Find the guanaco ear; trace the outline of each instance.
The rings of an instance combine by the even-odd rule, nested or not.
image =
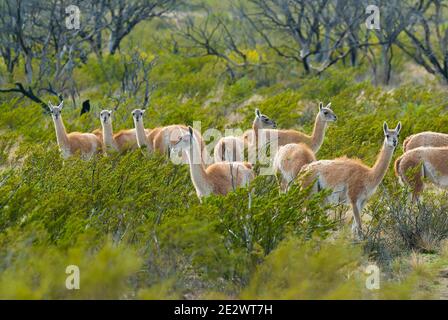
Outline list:
[[[141,113],[144,114],[146,111],[146,109],[141,109]]]
[[[193,130],[191,126],[188,126],[189,131],[190,135],[193,135]]]
[[[401,121],[398,122],[400,123],[398,123],[396,129],[395,127],[395,131],[397,132],[397,134],[401,131],[402,125],[401,126]]]
[[[326,108],[332,109],[331,108],[331,102],[327,104]]]
[[[258,108],[256,108],[255,111],[256,116],[259,117],[261,116],[261,114]]]
[[[383,123],[383,128],[384,134],[388,134],[387,133],[389,129],[388,126],[386,122]]]
[[[319,105],[319,110],[320,112],[323,108],[323,102],[320,102]]]
[[[48,108],[49,106],[50,111],[53,111],[53,106],[51,102],[49,100],[48,104]]]
[[[64,101],[61,101],[61,102],[58,107],[60,110],[64,107],[63,106]]]

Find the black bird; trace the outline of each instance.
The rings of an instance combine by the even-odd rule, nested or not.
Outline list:
[[[82,103],[82,107],[80,115],[81,115],[90,111],[90,100],[86,100]]]

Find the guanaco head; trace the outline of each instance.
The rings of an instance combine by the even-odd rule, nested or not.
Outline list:
[[[399,122],[396,128],[392,130],[390,130],[386,122],[384,122],[383,126],[383,130],[385,138],[385,142],[384,140],[385,145],[391,148],[395,148],[398,144],[399,132],[400,134],[401,128],[401,122]]]
[[[253,124],[254,127],[260,129],[267,129],[276,128],[277,126],[275,121],[271,119],[267,116],[261,113],[259,109],[257,107],[255,110],[255,118]]]
[[[51,116],[52,114],[53,119],[58,119],[60,117],[61,111],[63,107],[63,101],[57,106],[53,106],[51,102],[48,102],[48,106],[50,110]]]
[[[100,113],[100,119],[102,124],[107,124],[111,123],[112,110],[102,110]]]
[[[177,153],[183,150],[188,150],[193,142],[193,131],[192,127],[189,126],[188,128],[189,132],[179,137],[179,140],[171,147],[171,151]]]
[[[337,116],[336,115],[331,108],[331,102],[327,104],[328,105],[324,107],[322,102],[320,102],[319,105],[319,115],[322,120],[326,122],[333,122],[337,120]]]
[[[132,117],[133,115],[134,122],[138,122],[142,119],[145,112],[145,110],[141,109],[134,109],[132,112]]]

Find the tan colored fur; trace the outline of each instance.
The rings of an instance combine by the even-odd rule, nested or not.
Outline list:
[[[215,146],[214,151],[214,162],[231,161],[244,161],[244,142],[242,138],[234,136],[228,136],[220,139]]]
[[[275,156],[274,161],[274,169],[277,174],[280,175],[280,187],[281,191],[286,192],[289,188],[290,185],[294,180],[300,171],[303,166],[317,160],[312,150],[305,144],[301,143],[297,144],[293,143],[294,144],[287,144],[279,148],[279,150]]]
[[[214,151],[214,162],[229,161],[244,161],[244,147],[252,147],[252,144],[257,141],[258,130],[272,128],[276,128],[276,123],[268,117],[260,112],[259,109],[255,109],[255,116],[254,120],[252,124],[252,128],[244,133],[242,137],[230,136],[225,137],[221,138],[215,146]],[[249,140],[247,136],[247,132],[251,132],[256,138],[253,140]]]
[[[102,143],[95,134],[91,133],[72,132],[67,134],[61,115],[62,103],[58,106],[53,106],[49,102],[49,107],[52,114],[52,118],[54,123],[58,145],[61,151],[62,155],[65,159],[78,153],[80,154],[83,159],[89,159],[96,153],[101,151]]]
[[[300,175],[303,175],[303,186],[309,186],[312,182],[314,192],[324,189],[331,189],[332,193],[327,200],[332,203],[347,203],[352,206],[354,217],[354,221],[353,228],[359,236],[362,228],[360,215],[364,206],[368,200],[374,193],[384,177],[392,158],[393,152],[398,142],[398,135],[401,128],[400,122],[395,130],[389,130],[385,123],[384,128],[385,139],[381,150],[373,167],[371,168],[367,166],[357,159],[350,159],[345,157],[332,160],[320,160],[307,165],[302,168]]]
[[[124,152],[130,150],[134,150],[138,147],[136,139],[136,134],[135,129],[123,129],[125,130],[120,130],[120,131],[113,135],[113,139],[115,142],[117,146],[119,152]]]
[[[196,156],[201,153],[200,145],[195,135],[190,134],[194,131],[189,131],[191,132],[181,137],[177,143],[173,147],[173,152],[183,151],[187,153],[190,169],[191,179],[196,191],[197,195],[200,200],[205,197],[211,194],[224,195],[237,188],[246,186],[254,179],[254,175],[251,164],[244,162],[223,162],[215,163],[206,168],[202,156]]]
[[[103,144],[108,151],[112,150],[118,152],[125,152],[130,150],[134,150],[138,147],[137,143],[136,130],[134,129],[123,129],[113,135],[112,118],[112,110],[101,110],[100,116],[102,127],[102,136]]]
[[[427,132],[423,132],[416,134],[410,136],[405,139],[403,143],[403,147],[405,152],[420,147],[448,147],[448,134],[441,133],[435,132]]]
[[[169,154],[170,147],[177,143],[180,138],[188,132],[188,127],[184,125],[168,125],[170,126],[161,127],[156,130],[149,135],[148,140],[151,140],[151,137],[154,136],[153,141],[153,146],[154,150],[162,154]],[[205,146],[201,134],[196,130],[194,130],[195,137],[200,141],[201,147],[201,154],[204,154],[204,150]],[[185,164],[187,159],[184,159]]]
[[[155,128],[151,130],[144,128],[143,117],[145,110],[139,109],[133,109],[132,114],[135,128],[136,138],[137,144],[139,148],[146,148],[146,152],[149,154],[154,151],[154,136],[158,133],[160,128]]]
[[[96,135],[98,138],[98,139],[102,140],[102,129],[96,129],[91,132]]]
[[[154,149],[162,154],[168,154],[170,146],[177,142],[181,136],[187,134],[188,130],[187,126],[183,125],[168,125],[170,126],[161,127],[154,136]]]
[[[66,158],[75,154],[80,153],[81,157],[87,159],[92,158],[93,154],[98,153],[102,150],[101,147],[101,143],[95,135],[90,133],[71,132],[67,134],[67,139],[69,151],[67,154]],[[63,146],[60,145],[60,149],[64,150],[67,145]]]
[[[161,130],[162,129],[161,127],[157,127],[157,128],[152,129],[147,135],[148,142],[153,145],[152,146],[154,149],[154,144],[155,138]]]
[[[412,188],[413,196],[413,200],[417,200],[424,187],[424,178],[438,187],[447,188],[448,186],[448,147],[419,147],[406,152],[395,161],[395,172],[402,182],[406,184]]]
[[[259,130],[257,135],[254,136],[253,132],[246,132],[243,136],[244,140],[251,144],[258,144],[258,139],[263,139],[263,143],[258,147],[262,147],[264,143],[271,143],[276,138],[278,147],[292,143],[303,143],[310,147],[313,152],[317,153],[323,142],[328,121],[336,121],[336,116],[330,108],[330,103],[324,108],[322,103],[319,104],[319,111],[316,117],[312,134],[310,135],[294,130],[288,129],[290,130],[269,129]]]

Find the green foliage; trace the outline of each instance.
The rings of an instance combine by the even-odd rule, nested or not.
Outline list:
[[[137,272],[141,264],[141,260],[131,248],[113,244],[111,240],[105,239],[92,246],[90,235],[86,234],[78,239],[75,247],[65,250],[58,249],[48,245],[45,240],[47,236],[44,230],[35,227],[31,233],[22,233],[20,238],[12,240],[10,232],[1,236],[0,240],[1,246],[8,245],[8,253],[1,251],[0,298],[7,299],[116,299],[129,297],[132,293],[127,288],[131,276]],[[80,270],[80,290],[66,290],[66,267],[70,265],[77,265]]]
[[[359,247],[351,245],[345,240],[339,239],[334,242],[313,241],[303,242],[296,239],[289,239],[280,245],[267,257],[264,263],[260,265],[248,286],[242,293],[242,299],[355,299],[361,297],[362,285],[358,269],[362,261],[361,251]]]
[[[327,213],[341,209],[323,205],[324,193],[310,195],[309,191],[294,185],[288,194],[281,194],[273,177],[260,177],[247,189],[238,189],[226,196],[212,196],[199,203],[186,166],[174,165],[162,156],[145,157],[139,150],[122,155],[98,156],[87,162],[75,157],[62,161],[58,151],[51,117],[38,105],[9,97],[0,104],[0,298],[64,299],[81,298],[167,298],[225,298],[364,299],[377,298],[408,299],[418,297],[431,297],[436,268],[447,262],[443,244],[447,236],[446,219],[446,195],[426,194],[422,205],[412,206],[407,200],[407,192],[396,185],[392,170],[388,172],[382,185],[363,213],[373,219],[366,223],[366,242],[354,244]],[[135,38],[129,37],[123,43],[121,52],[98,59],[90,56],[86,65],[74,72],[81,95],[78,100],[91,99],[92,111],[79,117],[79,107],[66,100],[62,115],[67,131],[89,132],[101,126],[97,115],[102,108],[113,109],[113,131],[134,127],[130,111],[141,106],[141,93],[131,97],[118,96],[123,68],[121,63],[148,28],[158,29],[157,36],[141,46],[142,54],[159,57],[151,73],[151,84],[156,84],[144,120],[147,128],[176,123],[190,124],[201,120],[202,130],[232,126],[247,130],[253,121],[255,106],[275,120],[281,128],[293,128],[311,134],[319,101],[330,102],[339,120],[329,125],[322,148],[316,156],[320,159],[330,159],[340,156],[358,157],[369,165],[374,163],[383,139],[382,124],[386,120],[391,128],[402,120],[402,139],[410,134],[426,130],[445,132],[448,125],[446,90],[430,83],[423,85],[407,84],[388,90],[360,80],[363,69],[333,67],[318,78],[299,77],[301,68],[293,62],[282,68],[252,69],[229,81],[226,64],[212,56],[182,55],[162,48],[172,44],[164,22],[151,22],[136,29]],[[382,269],[382,286],[379,292],[366,291],[364,268],[368,263],[378,263]],[[81,291],[65,290],[65,267],[71,264],[79,265],[81,272]],[[264,61],[276,61],[275,53],[258,45],[255,54]],[[431,257],[418,263],[412,260],[414,251]],[[249,190],[252,198],[249,209]]]
[[[373,254],[378,256],[379,261],[388,261],[392,257],[396,257],[406,252],[415,251],[425,253],[435,253],[440,251],[441,244],[448,236],[448,224],[446,196],[446,192],[440,193],[436,193],[430,190],[426,191],[422,196],[422,200],[416,203],[411,203],[410,198],[410,190],[399,186],[395,183],[391,183],[381,191],[381,196],[373,201],[367,213],[372,216],[372,222],[370,225],[367,249]]]
[[[237,242],[242,247],[246,247],[249,252],[257,248],[263,249],[262,253],[268,253],[276,247],[286,234],[291,234],[308,240],[313,235],[326,236],[333,226],[325,212],[326,207],[321,205],[325,194],[310,195],[308,191],[294,185],[287,194],[280,194],[276,182],[272,177],[259,176],[255,184],[252,197],[251,208],[248,207],[248,191],[243,189],[224,198],[220,197],[211,197],[206,204],[213,204],[221,220],[220,228],[230,234],[233,242]]]

